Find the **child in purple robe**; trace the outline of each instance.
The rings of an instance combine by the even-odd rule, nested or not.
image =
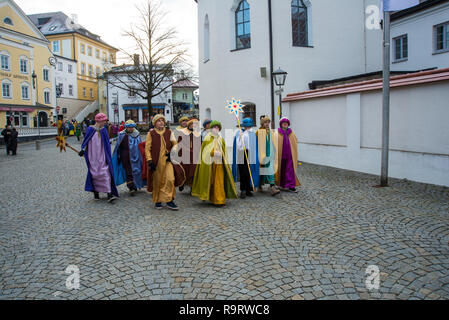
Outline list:
[[[118,192],[114,180],[113,168],[112,164],[111,149],[108,132],[104,126],[107,120],[107,115],[100,113],[95,116],[96,125],[88,127],[81,147],[83,149],[79,152],[79,156],[84,156],[87,164],[88,170],[85,187],[85,191],[89,191],[94,193],[94,199],[99,201],[99,192],[106,193],[108,198],[108,202],[113,202],[118,196]]]

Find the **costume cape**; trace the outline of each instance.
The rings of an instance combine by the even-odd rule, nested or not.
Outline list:
[[[259,163],[258,144],[256,135],[253,131],[248,131],[249,137],[249,141],[250,145],[245,147],[249,152],[249,159],[251,173],[255,189],[259,186],[260,180],[259,168],[260,164]],[[239,175],[237,159],[237,139],[239,135],[240,131],[237,132],[234,138],[233,147],[233,155],[232,172],[235,182],[239,181]]]

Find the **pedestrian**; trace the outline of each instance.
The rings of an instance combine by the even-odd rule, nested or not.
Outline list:
[[[10,149],[10,142],[11,138],[12,130],[10,125],[7,125],[3,131],[2,129],[1,135],[3,136],[6,149],[6,152],[9,157]]]
[[[88,125],[86,120],[84,120],[82,124],[82,131],[83,137],[84,139],[87,129]]]
[[[234,138],[233,149],[233,158],[232,171],[235,182],[240,181],[240,198],[244,199],[247,196],[253,197],[252,191],[255,191],[254,188],[259,185],[259,166],[257,138],[256,134],[250,130],[253,125],[253,122],[251,118],[245,118],[242,122],[242,129],[237,132]]]
[[[81,130],[80,125],[78,122],[75,122],[75,136],[76,136],[78,141],[80,141]]]
[[[178,156],[180,156],[182,166],[185,172],[186,178],[185,186],[186,185],[190,187],[190,195],[192,191],[192,188],[196,167],[199,161],[200,152],[201,148],[201,134],[199,128],[199,123],[197,119],[190,119],[187,124],[187,128],[189,133],[188,137],[184,135],[182,140],[178,144],[178,149],[180,149]],[[184,185],[179,188],[180,191],[183,191]]]
[[[190,155],[191,151],[193,154],[193,145],[192,147],[192,151],[190,147],[191,143],[191,139],[193,140],[193,136],[191,137],[192,133],[188,128],[188,123],[189,119],[185,115],[179,119],[180,125],[174,130],[174,134],[177,141],[178,156],[180,160],[181,165],[185,171],[186,177],[186,183],[190,183],[190,187],[193,180],[193,176],[195,169],[195,167],[192,168],[192,164],[190,161]],[[183,191],[185,185],[179,186],[179,191]],[[182,155],[184,150],[184,156]],[[191,178],[189,182],[189,178]]]
[[[271,119],[267,116],[263,116],[260,121],[261,127],[257,130],[256,134],[258,143],[258,148],[260,167],[260,180],[259,191],[263,191],[263,185],[267,184],[270,185],[270,191],[272,196],[279,194],[280,190],[276,187],[275,183],[274,170],[276,155],[276,151],[274,146],[274,142],[277,137],[276,132],[270,128]]]
[[[67,136],[69,135],[69,121],[67,120],[65,121],[64,130],[64,135]]]
[[[176,192],[175,188],[185,183],[185,176],[184,171],[180,165],[172,163],[170,151],[176,152],[177,141],[172,130],[165,128],[166,120],[162,114],[158,114],[153,119],[154,129],[150,130],[146,137],[145,148],[145,155],[147,163],[147,191],[152,193],[152,199],[156,209],[162,209],[162,203],[166,203],[167,207],[172,210],[179,210],[178,206],[174,202]]]
[[[95,126],[89,126],[86,132],[79,154],[80,157],[84,156],[87,164],[88,170],[85,187],[85,191],[94,192],[94,200],[99,200],[99,192],[107,193],[108,202],[112,202],[118,198],[118,192],[114,180],[114,173],[111,155],[111,148],[107,131],[104,127],[107,119],[106,115],[102,113],[98,113],[95,117],[96,122]]]
[[[10,151],[11,151],[13,156],[15,156],[17,153],[18,135],[18,133],[15,127],[13,127],[12,130],[10,140],[9,142],[10,146]]]
[[[212,120],[208,119],[206,119],[203,123],[203,129],[201,134],[202,138],[202,140],[203,142],[205,138],[210,131],[210,124]]]
[[[220,122],[215,120],[210,122],[211,130],[206,136],[201,146],[201,155],[200,162],[196,168],[192,189],[192,195],[204,201],[209,201],[218,207],[223,207],[226,203],[226,198],[231,199],[237,199],[237,193],[230,166],[228,162],[228,158],[225,141],[220,134],[222,127]]]
[[[125,129],[119,133],[118,139],[114,150],[112,159],[114,170],[114,178],[117,186],[118,186],[126,182],[129,191],[131,196],[134,196],[137,191],[142,188],[145,184],[142,178],[142,168],[144,161],[138,147],[141,142],[140,133],[136,128],[136,124],[133,120],[129,120],[124,124]]]
[[[301,185],[296,174],[298,163],[298,151],[297,147],[298,141],[290,126],[290,122],[288,118],[285,117],[280,120],[280,128],[278,128],[277,155],[277,169],[275,173],[276,184],[284,191],[297,192],[296,187]]]

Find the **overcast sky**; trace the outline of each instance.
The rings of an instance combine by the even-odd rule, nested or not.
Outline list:
[[[126,38],[122,36],[122,31],[128,29],[132,22],[135,21],[138,14],[135,6],[146,3],[146,0],[46,0],[14,0],[26,14],[61,11],[70,17],[73,13],[78,15],[78,23],[90,31],[100,36],[107,43],[117,48],[130,48],[132,43],[127,42]],[[198,56],[197,5],[194,0],[160,0],[166,12],[168,13],[166,19],[167,23],[177,28],[180,37],[190,45],[188,47],[194,69],[198,73]]]

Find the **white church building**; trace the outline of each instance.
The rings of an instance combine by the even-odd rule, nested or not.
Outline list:
[[[290,118],[292,127],[299,139],[299,161],[380,175],[382,122],[382,32],[380,24],[379,0],[265,0],[195,0],[198,6],[199,66],[201,100],[200,107],[200,118],[218,119],[222,122],[224,130],[235,130],[236,120],[226,109],[227,100],[235,98],[246,104],[244,117],[252,117],[258,127],[260,115],[269,115],[278,128],[279,112]],[[391,18],[391,73],[392,79],[390,129],[390,177],[449,186],[449,49],[449,0],[422,0],[419,5],[393,14]],[[270,74],[280,68],[288,73],[282,95],[282,109],[278,109],[279,99]],[[232,138],[226,141],[232,145]]]

